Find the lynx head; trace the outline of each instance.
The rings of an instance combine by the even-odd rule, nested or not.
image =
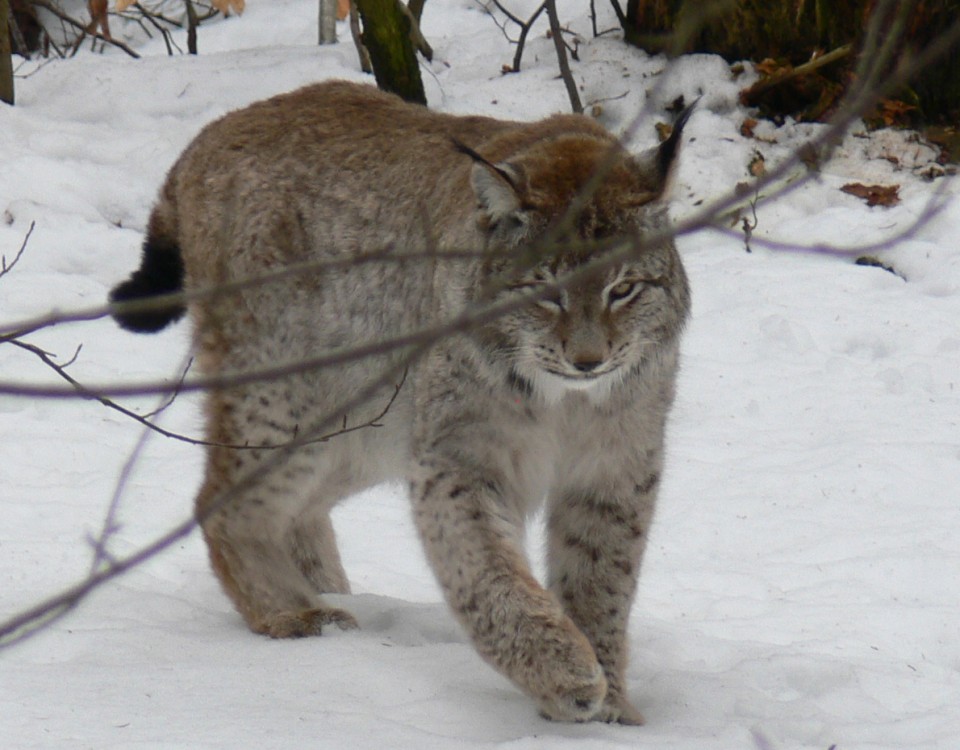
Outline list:
[[[644,237],[667,227],[665,191],[684,125],[690,110],[681,115],[665,143],[638,156],[632,156],[607,135],[590,129],[540,140],[495,163],[474,152],[472,182],[478,205],[478,224],[487,237],[487,254],[477,295],[485,302],[528,295],[531,300],[488,325],[479,336],[492,359],[505,366],[514,383],[555,402],[571,391],[581,390],[594,400],[604,400],[616,384],[673,351],[689,309],[689,292],[683,267],[671,238],[648,242]]]

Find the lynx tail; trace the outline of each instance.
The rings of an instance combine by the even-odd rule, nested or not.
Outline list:
[[[186,309],[182,299],[165,300],[164,296],[180,292],[183,288],[184,268],[180,249],[176,241],[166,233],[155,231],[156,222],[151,221],[151,227],[143,246],[141,264],[128,280],[116,286],[110,294],[109,301],[117,306],[110,313],[121,327],[134,332],[147,333],[156,332],[182,317]]]

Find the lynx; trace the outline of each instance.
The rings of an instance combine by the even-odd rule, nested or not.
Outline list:
[[[679,337],[690,305],[687,280],[672,240],[639,241],[667,225],[664,191],[687,112],[660,146],[633,157],[602,127],[583,115],[560,115],[531,124],[438,114],[362,85],[330,81],[285,94],[226,115],[203,130],[172,167],[151,216],[140,268],[111,294],[115,318],[129,330],[156,331],[184,312],[182,303],[148,309],[135,302],[182,289],[192,293],[306,263],[303,273],[232,288],[230,293],[188,296],[199,364],[206,375],[226,377],[290,365],[282,377],[241,379],[207,394],[207,472],[195,503],[214,571],[251,630],[275,637],[317,635],[327,624],[354,628],[353,616],[323,601],[322,593],[350,593],[328,514],[346,496],[394,477],[407,481],[417,530],[446,600],[482,656],[536,700],[543,715],[556,720],[643,723],[625,692],[626,627],[662,471],[665,421],[673,399]],[[532,575],[523,548],[524,521],[545,502],[548,579],[544,586]],[[299,372],[298,361],[406,336],[405,345]],[[306,438],[333,415],[337,427],[379,422],[320,443]],[[465,325],[433,342],[416,334],[461,317]]]

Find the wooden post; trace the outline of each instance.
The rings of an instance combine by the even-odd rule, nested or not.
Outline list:
[[[10,105],[14,105],[14,87],[11,43],[8,22],[10,18],[10,9],[9,0],[0,0],[0,100]]]

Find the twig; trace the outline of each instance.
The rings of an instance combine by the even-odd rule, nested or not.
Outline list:
[[[100,570],[77,583],[0,623],[0,650],[19,644],[61,618],[102,585],[151,559],[191,533],[212,514],[243,492],[256,485],[269,470],[277,466],[297,448],[317,440],[317,435],[326,429],[342,413],[367,403],[368,399],[397,376],[404,378],[408,368],[425,350],[425,346],[410,349],[396,366],[389,368],[378,378],[357,393],[345,404],[318,419],[301,439],[294,440],[283,449],[275,452],[240,478],[233,486],[213,499],[204,512],[191,517],[127,557],[112,560]],[[402,385],[396,387],[392,403]]]
[[[76,392],[83,397],[98,401],[102,405],[136,421],[144,427],[165,437],[192,445],[225,448],[236,450],[274,450],[287,447],[290,443],[262,444],[230,444],[190,437],[161,427],[149,419],[169,407],[182,390],[185,378],[193,359],[188,363],[176,385],[170,390],[161,392],[168,396],[165,403],[157,409],[145,415],[141,415],[122,406],[103,394],[82,384],[66,372],[66,368],[75,361],[82,345],[76,351],[69,361],[59,364],[54,361],[52,354],[33,344],[16,339],[10,339],[6,342],[35,355],[62,378],[72,385]],[[326,442],[336,437],[367,427],[380,427],[379,422],[386,414],[395,401],[406,378],[405,372],[400,383],[396,385],[395,393],[383,410],[371,419],[360,424],[318,436],[310,441],[318,443]]]
[[[572,75],[567,57],[566,45],[562,37],[562,30],[556,10],[556,0],[546,0],[546,8],[558,61],[561,77],[565,85],[571,104],[574,113],[583,113],[583,108],[576,85]]]
[[[130,56],[136,59],[140,59],[140,55],[123,42],[106,36],[92,28],[88,30],[87,26],[68,15],[54,4],[48,0],[29,0],[32,4],[43,8],[59,18],[63,21],[77,29],[81,32],[80,42],[83,38],[83,35],[89,34],[95,38],[115,46],[122,50]]]
[[[192,55],[198,54],[197,37],[197,29],[199,22],[195,7],[194,6],[192,0],[184,0],[186,9],[187,19],[187,43],[188,53]]]
[[[917,232],[950,206],[952,199],[948,194],[949,182],[944,181],[925,206],[923,211],[901,230],[894,234],[886,235],[881,241],[854,246],[839,246],[822,243],[799,245],[767,238],[751,237],[750,241],[756,246],[779,252],[804,253],[847,259],[852,259],[867,253],[874,253],[895,247],[900,243],[916,236]],[[723,226],[715,225],[710,229],[732,239],[742,238],[738,232]]]
[[[194,361],[193,357],[188,357],[180,375],[177,388],[168,395],[166,401],[161,403],[159,407],[143,415],[144,419],[152,419],[160,414],[170,407],[180,393],[182,385]],[[150,427],[156,426],[151,424]]]
[[[21,259],[26,249],[29,240],[35,227],[35,222],[32,220],[30,225],[18,251],[12,261],[8,264],[5,256],[0,257],[0,279],[11,271]]]
[[[808,147],[817,148],[832,142],[864,111],[887,91],[900,85],[918,70],[945,54],[960,38],[960,20],[936,40],[922,50],[911,60],[885,79],[876,90],[853,92],[845,105],[822,132],[808,143]],[[503,313],[503,308],[479,311],[473,321],[466,318],[453,322],[450,326],[421,331],[377,347],[371,346],[328,354],[303,364],[304,367],[321,366],[346,361],[416,343],[473,322],[481,322],[491,316]],[[653,233],[645,239],[650,242],[663,241],[670,237],[703,228],[740,202],[740,198],[733,192],[704,208],[686,221],[677,225],[676,230]],[[222,378],[201,380],[188,384],[191,389],[218,387],[288,374],[292,371],[288,368],[281,370],[275,369]],[[802,163],[798,152],[754,183],[757,190],[776,183]],[[55,396],[76,395],[71,391],[39,388],[0,382],[0,391],[20,395]],[[104,316],[110,308],[101,308],[84,315],[64,316],[47,316],[31,323],[34,328],[68,320],[91,319]],[[141,386],[107,388],[102,393],[110,395],[153,393],[170,388],[165,384],[150,388]],[[219,289],[178,296],[182,300],[232,290],[239,286],[224,285]],[[355,262],[392,259],[383,253],[365,256]],[[626,254],[613,252],[605,260],[607,264],[619,262]],[[796,188],[799,182],[778,188],[777,194],[784,195]],[[292,268],[277,273],[276,278],[296,271]],[[263,281],[249,280],[240,284],[252,285]]]
[[[619,0],[610,0],[612,6],[621,28],[626,29],[627,25],[627,19],[618,1]],[[596,26],[594,26],[594,32],[596,35]]]
[[[141,431],[135,446],[125,461],[117,480],[112,497],[105,514],[100,533],[95,537],[89,538],[93,551],[93,557],[88,575],[93,576],[105,566],[113,564],[116,560],[108,553],[108,546],[111,538],[119,531],[120,527],[117,520],[122,496],[135,465],[139,458],[152,431],[145,428]],[[165,405],[159,406],[155,412],[161,411],[173,402],[168,400]]]
[[[0,624],[0,647],[16,643],[63,614],[101,585],[149,559],[192,532],[205,516],[187,520],[130,556],[110,561],[102,571]],[[960,20],[934,43],[921,51],[913,61],[900,67],[876,89],[859,89],[851,94],[845,106],[819,136],[808,143],[814,147],[832,142],[874,101],[882,96],[885,90],[901,84],[912,72],[936,59],[960,38]],[[399,363],[358,393],[346,404],[337,404],[335,410],[318,421],[304,437],[311,437],[339,418],[344,412],[364,403],[395,376],[422,355],[431,342],[428,337],[404,342],[406,349]],[[701,230],[741,200],[732,191],[673,229],[649,234],[645,242],[661,242],[670,237]],[[215,498],[206,512],[214,512],[262,479],[265,472],[277,466],[294,450],[305,443],[299,438],[283,449],[271,455],[256,469],[246,474],[232,490]],[[610,248],[602,263],[590,263],[567,279],[568,284],[596,272],[598,268],[619,262],[640,250],[643,244],[633,240]],[[774,184],[801,164],[801,154],[795,153],[792,157],[757,181],[755,189]],[[489,306],[471,316],[465,316],[449,325],[482,322],[484,318],[506,313],[508,306]],[[795,182],[780,190],[779,195],[785,195],[797,186]],[[531,294],[524,303],[537,297]],[[430,333],[441,333],[438,328]]]
[[[759,195],[755,195],[754,199],[750,201],[750,206],[752,210],[753,221],[752,224],[747,217],[743,217],[742,222],[742,227],[744,234],[744,239],[745,249],[747,253],[752,253],[750,243],[753,231],[758,226],[758,222],[756,210],[757,201],[759,200]]]
[[[175,46],[178,52],[183,52],[174,40],[172,35],[168,29],[161,25],[160,20],[180,28],[180,24],[160,15],[146,9],[141,3],[137,2],[133,7],[137,9],[141,16],[160,33],[163,39],[167,50],[168,56],[173,56]]]
[[[290,279],[374,263],[383,263],[436,262],[436,254],[429,252],[394,252],[390,246],[384,249],[365,253],[352,258],[339,260],[308,261],[287,265],[277,270],[265,272],[256,276],[224,283],[194,291],[173,293],[131,302],[103,304],[67,313],[51,313],[10,324],[0,324],[0,343],[11,338],[19,338],[41,329],[64,323],[92,321],[111,316],[115,311],[139,312],[164,308],[174,305],[185,305],[190,302],[235,294],[239,292]],[[459,260],[474,259],[481,256],[495,257],[499,254],[476,250],[444,251],[444,259]]]
[[[25,60],[31,60],[31,54],[19,24],[13,14],[12,8],[9,8],[8,25],[8,29],[10,37],[13,42],[13,50]]]
[[[513,72],[520,72],[521,58],[524,50],[527,37],[532,27],[535,22],[546,8],[546,0],[545,0],[521,26],[521,30],[517,42],[517,48],[513,62]]]
[[[520,72],[522,58],[527,37],[534,24],[546,7],[546,0],[540,4],[526,21],[521,19],[510,11],[498,0],[489,0],[509,21],[515,24],[521,29],[517,40],[513,40],[507,31],[505,23],[500,23],[484,2],[476,1],[484,8],[509,42],[517,46],[511,67],[508,71],[504,68],[505,72]]]
[[[194,390],[222,387],[278,377],[313,368],[338,364],[412,345],[430,343],[443,335],[463,330],[468,326],[482,323],[515,308],[516,304],[503,303],[467,313],[444,325],[438,325],[384,342],[324,354],[310,360],[292,365],[198,380],[185,384],[185,389]],[[887,91],[900,85],[917,71],[943,55],[960,39],[960,19],[943,34],[922,50],[908,63],[903,65],[874,89],[851,92],[849,100],[822,132],[805,145],[817,149],[836,140],[845,129]],[[705,207],[673,229],[659,231],[645,236],[642,244],[638,239],[618,251],[607,252],[604,257],[583,267],[578,273],[589,273],[621,261],[643,246],[695,231],[709,225],[740,202],[740,197],[732,192]],[[0,381],[0,392],[13,395],[59,397],[77,395],[72,391]],[[769,171],[755,183],[756,191],[776,183],[802,164],[800,150],[775,168]],[[139,395],[169,390],[169,384],[103,387],[96,390],[103,395]],[[77,315],[69,319],[78,320],[102,317],[110,310],[101,308],[85,316]],[[64,320],[64,316],[49,316],[31,324],[37,327]],[[779,186],[776,194],[785,195],[798,187],[800,182]],[[382,252],[379,256],[365,256],[364,261],[386,259]],[[208,295],[224,291],[206,290],[193,295]],[[276,274],[281,276],[293,270],[289,269]],[[245,281],[246,285],[263,282]],[[195,298],[184,294],[180,299]]]
[[[825,66],[849,55],[852,50],[852,44],[846,44],[797,67],[791,67],[768,76],[764,77],[742,92],[740,96],[741,102],[749,106],[755,105],[760,97],[769,90],[801,76],[807,75]]]
[[[360,25],[360,16],[355,2],[350,2],[349,17],[349,27],[354,44],[357,51],[361,69],[364,73],[373,74],[373,67],[369,52],[363,43]]]
[[[406,17],[409,23],[411,43],[416,50],[420,52],[427,61],[433,61],[433,50],[431,46],[423,35],[420,26],[419,18],[414,14],[406,4],[398,0],[397,6],[402,14]]]

